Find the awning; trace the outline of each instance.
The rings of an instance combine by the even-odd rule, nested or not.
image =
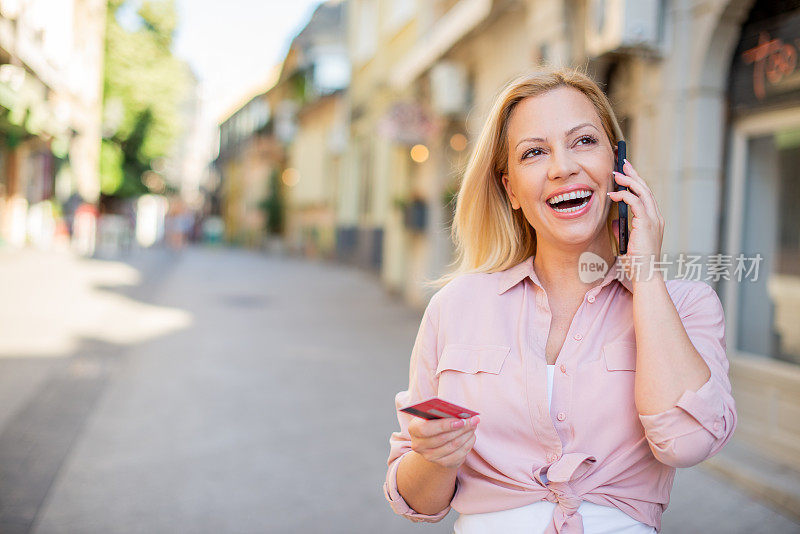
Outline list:
[[[422,40],[415,45],[411,52],[401,59],[393,69],[390,78],[390,85],[397,90],[402,90],[428,69],[454,45],[470,32],[489,15],[492,5],[492,0],[462,0],[447,12],[435,25],[434,29]]]

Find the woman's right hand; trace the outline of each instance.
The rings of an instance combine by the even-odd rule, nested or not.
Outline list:
[[[479,421],[479,415],[468,419],[448,418],[429,420],[415,417],[409,424],[408,429],[411,439],[411,448],[425,459],[444,468],[457,468],[461,466],[474,445],[476,437],[475,431]]]

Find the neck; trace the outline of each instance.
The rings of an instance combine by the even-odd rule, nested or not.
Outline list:
[[[580,279],[579,272],[581,255],[585,252],[591,252],[603,259],[606,263],[607,268],[611,267],[616,259],[609,238],[602,241],[596,240],[589,247],[581,246],[566,248],[560,245],[556,246],[547,242],[538,242],[534,259],[534,271],[549,295],[554,290],[558,293],[579,293],[583,295],[590,288],[599,284],[600,280],[586,284]]]

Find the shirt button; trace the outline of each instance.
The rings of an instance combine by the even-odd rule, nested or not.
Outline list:
[[[561,372],[566,374],[566,368],[565,364],[561,364],[560,367]]]
[[[595,301],[595,297],[593,295],[589,295],[587,299],[589,303],[593,303]]]
[[[580,333],[576,333],[574,336],[574,339],[577,341],[581,341],[582,339],[582,335]]]
[[[719,431],[721,428],[721,424],[719,421],[715,421],[717,422],[714,422],[713,427],[715,431]]]
[[[564,421],[566,417],[565,413],[563,412],[559,412],[557,415],[557,419],[560,421]]]

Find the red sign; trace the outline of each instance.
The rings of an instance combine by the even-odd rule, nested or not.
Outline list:
[[[777,38],[771,39],[767,32],[760,32],[758,44],[742,53],[742,57],[746,64],[753,64],[753,90],[755,95],[760,101],[766,97],[765,80],[774,86],[794,72],[797,66],[797,49],[795,45],[787,43]],[[796,44],[799,39],[795,39]]]
[[[786,107],[800,105],[800,59],[800,9],[766,17],[755,17],[753,21],[746,22],[742,29],[734,58],[730,75],[730,103],[734,113],[746,112],[750,110]]]

